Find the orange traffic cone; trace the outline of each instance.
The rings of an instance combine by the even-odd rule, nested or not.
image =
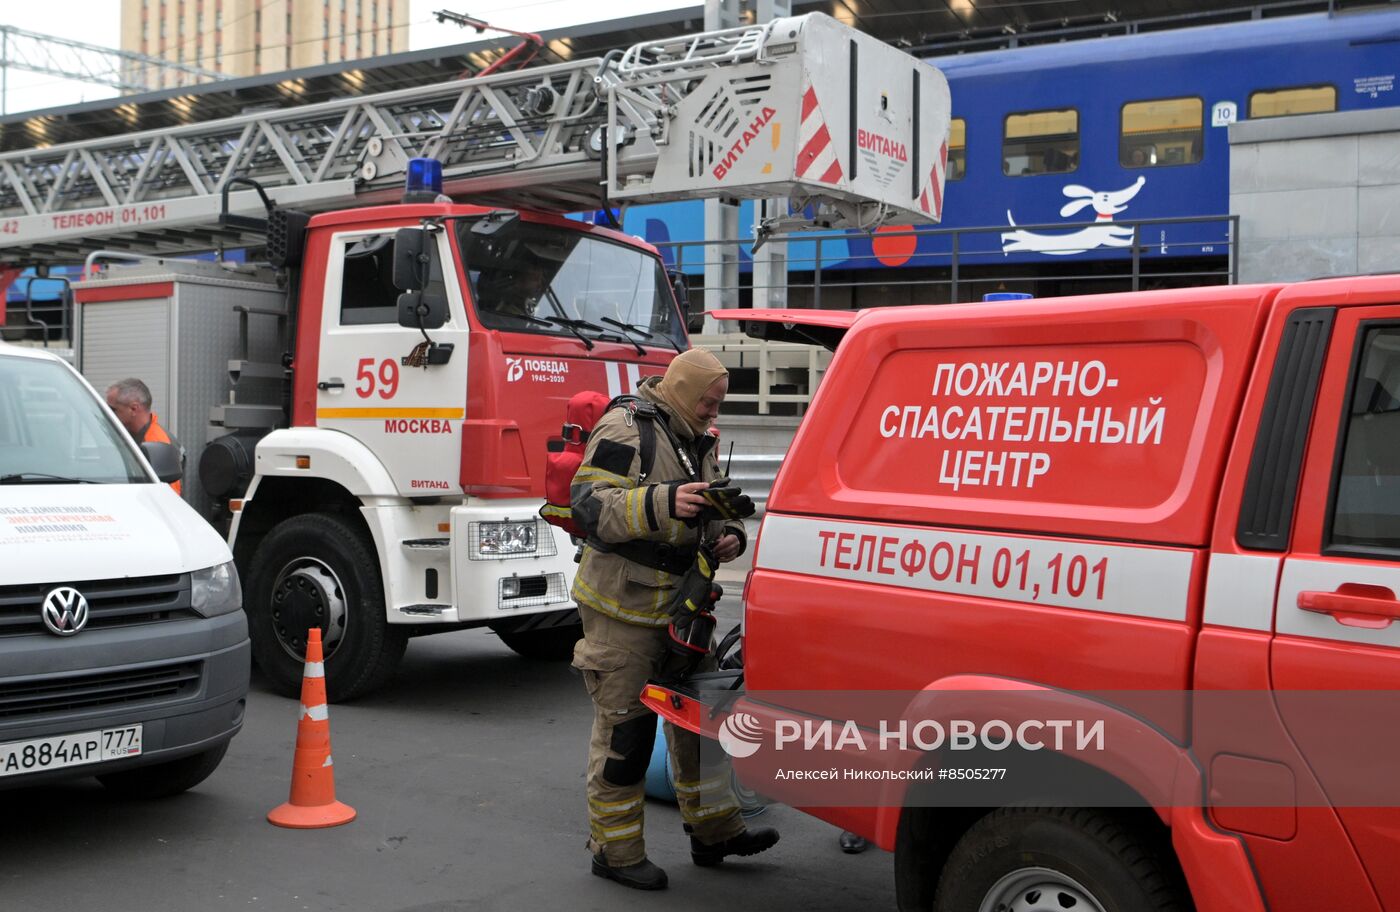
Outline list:
[[[292,828],[321,828],[345,824],[355,819],[357,811],[335,799],[334,781],[320,628],[313,627],[309,629],[297,736],[289,801],[270,811],[267,819],[275,825]]]

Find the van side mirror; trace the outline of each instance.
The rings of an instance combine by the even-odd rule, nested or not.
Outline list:
[[[446,322],[448,314],[448,303],[445,296],[432,291],[406,291],[398,296],[398,324],[403,327],[426,330],[439,328]]]
[[[419,291],[426,287],[430,272],[432,241],[427,232],[420,228],[400,228],[395,234],[392,276],[393,286],[404,291]]]
[[[183,474],[181,453],[175,445],[165,442],[146,441],[140,444],[141,451],[160,481],[167,484],[180,481]]]

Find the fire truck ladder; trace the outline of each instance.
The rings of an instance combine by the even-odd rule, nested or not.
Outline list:
[[[873,225],[889,217],[889,207],[856,190],[737,182],[721,188],[696,189],[695,180],[657,179],[657,157],[671,145],[696,144],[693,118],[677,115],[688,98],[703,92],[703,127],[715,138],[686,153],[691,177],[708,171],[715,155],[757,115],[782,58],[800,53],[805,22],[819,16],[825,29],[843,27],[818,14],[652,43],[590,59],[276,111],[261,111],[179,127],[0,154],[0,264],[78,263],[94,248],[158,255],[262,244],[261,238],[218,222],[222,192],[233,178],[252,178],[268,189],[278,205],[316,211],[397,202],[409,158],[432,157],[442,161],[445,193],[466,203],[567,212],[595,209],[609,204],[718,196],[745,197],[789,195],[818,206],[824,226]],[[231,212],[254,213],[262,207],[253,191],[231,192]],[[862,41],[880,43],[868,36],[848,30]]]

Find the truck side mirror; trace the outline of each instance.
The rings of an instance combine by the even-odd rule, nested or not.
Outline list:
[[[175,445],[165,442],[146,441],[140,444],[142,452],[160,481],[166,484],[181,481],[183,469],[180,451]]]
[[[673,293],[680,310],[683,323],[688,324],[690,315],[690,306],[688,288],[683,273],[676,270],[671,270],[667,273],[670,280]]]
[[[398,297],[398,322],[400,326],[426,330],[439,328],[446,322],[448,314],[448,303],[445,296],[431,291],[406,291]]]
[[[419,228],[401,228],[396,231],[395,236],[392,275],[392,280],[395,287],[404,291],[419,291],[426,287],[429,275],[431,239],[427,232]],[[416,322],[410,325],[417,326]]]

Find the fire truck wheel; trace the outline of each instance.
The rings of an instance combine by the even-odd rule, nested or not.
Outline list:
[[[500,630],[496,631],[505,645],[524,658],[545,661],[558,661],[571,659],[575,645],[583,635],[581,623],[535,631],[516,631]]]
[[[313,625],[321,628],[328,699],[333,703],[348,700],[378,688],[390,678],[403,654],[407,638],[404,630],[387,624],[378,560],[369,539],[358,527],[333,514],[298,515],[275,526],[258,546],[250,565],[246,608],[254,659],[279,693],[294,697],[301,693],[307,632]]]
[[[1097,809],[1009,807],[992,812],[975,823],[954,846],[941,875],[934,902],[935,912],[975,912],[992,909],[1001,912],[1048,912],[1074,908],[1075,912],[1185,912],[1191,908],[1180,873],[1149,840],[1119,819]]]

